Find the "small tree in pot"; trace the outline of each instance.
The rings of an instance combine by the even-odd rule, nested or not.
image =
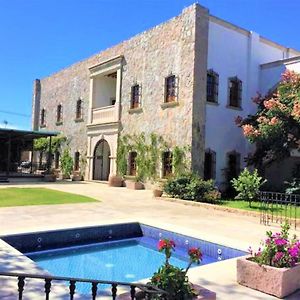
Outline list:
[[[61,162],[60,160],[61,168],[63,173],[63,177],[66,178],[70,178],[70,174],[72,173],[73,167],[73,159],[70,154],[70,152],[68,148],[65,148],[61,157]]]

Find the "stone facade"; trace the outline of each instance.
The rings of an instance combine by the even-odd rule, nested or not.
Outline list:
[[[123,135],[144,133],[147,137],[151,132],[163,136],[171,148],[175,146],[191,146],[192,170],[202,175],[204,170],[204,152],[208,149],[216,153],[216,182],[220,185],[224,180],[223,170],[228,163],[227,153],[236,152],[242,157],[247,155],[251,149],[244,138],[240,129],[236,127],[233,121],[238,114],[245,116],[253,111],[252,97],[258,91],[263,90],[260,86],[260,65],[283,57],[300,55],[296,50],[286,48],[263,38],[256,34],[209,15],[208,10],[196,4],[184,9],[180,15],[170,20],[89,58],[60,71],[46,78],[35,81],[33,100],[33,128],[59,131],[68,137],[71,153],[79,152],[88,159],[85,171],[85,179],[95,179],[94,172],[102,164],[102,169],[104,152],[109,166],[108,174],[116,174],[116,157],[118,138]],[[236,76],[243,81],[242,105],[239,109],[228,107],[228,78]],[[220,77],[218,102],[211,105],[206,102],[207,69],[212,69],[218,73]],[[171,74],[176,76],[177,84],[176,102],[164,104],[165,90],[165,78]],[[141,88],[140,98],[142,106],[136,110],[130,109],[131,89],[134,84],[139,84]],[[79,98],[83,102],[83,119],[75,122],[76,103]],[[63,108],[63,123],[56,125],[56,109],[60,103]],[[40,111],[45,108],[46,126],[40,127]],[[112,93],[105,101],[100,94]]]

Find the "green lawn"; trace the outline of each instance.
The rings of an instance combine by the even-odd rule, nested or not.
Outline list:
[[[88,197],[80,195],[58,191],[53,190],[44,188],[0,188],[0,207],[24,206],[29,205],[44,205],[76,203],[94,202],[99,200]]]
[[[252,202],[251,207],[249,207],[249,203],[247,201],[239,200],[222,200],[220,204],[220,205],[232,208],[236,208],[251,211],[255,211],[259,212],[261,210],[259,202]],[[278,215],[283,214],[284,216],[285,212],[285,208],[276,207],[274,206],[272,210],[270,207],[270,213],[273,209],[273,213]],[[296,210],[296,217],[299,218],[300,218],[300,207],[297,207]],[[294,208],[292,208],[292,217],[294,217]],[[289,216],[289,207],[287,213]]]

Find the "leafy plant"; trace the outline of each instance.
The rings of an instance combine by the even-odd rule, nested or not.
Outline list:
[[[202,258],[202,254],[199,248],[191,248],[188,250],[189,260],[188,266],[185,270],[172,265],[168,262],[175,248],[175,244],[174,241],[168,239],[164,239],[159,241],[158,246],[159,251],[165,253],[165,261],[164,265],[159,268],[157,272],[152,276],[150,284],[151,284],[167,292],[169,294],[164,299],[171,300],[193,299],[196,294],[188,278],[187,273],[190,267],[195,263],[200,264]],[[162,299],[159,297],[155,296],[150,299]]]
[[[285,184],[287,185],[287,189],[286,187],[285,193],[290,194],[300,194],[300,180],[296,178],[295,178],[290,182],[285,182]]]
[[[237,197],[236,198],[245,200],[249,202],[249,206],[251,207],[251,205],[252,201],[256,198],[260,188],[262,184],[263,184],[267,181],[262,179],[258,174],[257,168],[251,173],[246,167],[241,173],[238,178],[235,178],[231,180],[231,182],[234,188],[238,193]]]
[[[212,201],[213,202],[217,200],[216,198],[220,198],[220,193],[217,192],[214,186],[214,182],[211,180],[206,181],[199,177],[197,174],[188,173],[168,180],[164,187],[164,192],[175,198],[178,198],[186,200],[190,200],[208,202]],[[216,193],[214,195],[210,194],[214,192]]]
[[[61,170],[62,168],[63,175],[68,176],[72,173],[73,167],[73,159],[70,154],[70,150],[68,148],[64,149],[64,150],[60,160]]]
[[[288,223],[281,225],[281,232],[273,234],[270,230],[266,232],[267,237],[263,244],[263,249],[259,248],[257,252],[253,251],[251,247],[249,249],[251,256],[253,256],[249,259],[261,265],[267,265],[279,268],[293,267],[297,263],[300,261],[300,241],[296,239],[295,235],[291,240],[289,237],[289,231],[290,227]]]

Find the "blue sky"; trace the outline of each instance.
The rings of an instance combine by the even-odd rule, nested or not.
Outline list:
[[[32,87],[34,78],[43,78],[77,61],[81,60],[134,35],[179,14],[183,8],[195,2],[195,0],[68,0],[0,0],[0,127],[4,121],[8,122],[7,127],[30,129]],[[300,0],[294,0],[284,1],[280,0],[200,0],[199,3],[208,8],[212,14],[260,34],[286,46],[300,49],[299,28],[299,22]],[[2,113],[10,112],[15,114]]]

